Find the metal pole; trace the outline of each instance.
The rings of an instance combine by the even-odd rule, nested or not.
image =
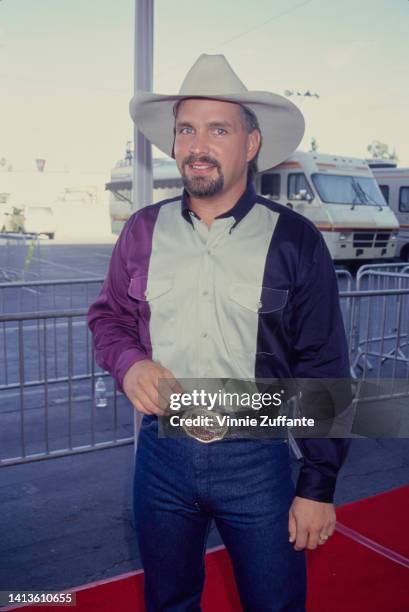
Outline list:
[[[135,93],[139,90],[152,91],[153,85],[153,50],[154,0],[135,0],[134,60],[134,89]],[[152,177],[152,152],[151,145],[141,133],[134,127],[133,187],[133,211],[137,210],[148,204],[152,203],[153,182]],[[134,439],[136,448],[140,425],[140,420],[134,409]]]
[[[154,0],[135,0],[135,21],[134,44],[134,93],[139,90],[152,91],[153,85],[153,12]],[[152,202],[152,154],[151,145],[134,125],[134,147],[133,170],[133,210],[136,211]]]

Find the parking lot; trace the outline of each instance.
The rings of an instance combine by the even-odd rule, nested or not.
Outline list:
[[[0,467],[1,481],[0,491],[4,533],[0,547],[0,585],[2,589],[34,588],[55,589],[78,585],[140,567],[131,510],[133,447],[128,441],[133,437],[133,411],[125,397],[115,392],[112,380],[106,376],[107,407],[95,407],[94,382],[101,373],[92,359],[92,342],[83,316],[72,319],[63,316],[47,320],[9,321],[0,327],[2,366],[0,373],[0,451],[2,459],[18,456],[24,439],[24,451],[27,455],[67,448],[72,454],[45,460]],[[84,308],[94,299],[108,266],[113,244],[58,244],[42,241],[38,253],[33,255],[27,273],[33,282],[62,281],[67,283],[53,288],[38,285],[27,288],[8,288],[0,298],[3,312],[12,314],[55,310],[61,312]],[[336,503],[355,500],[406,484],[409,476],[409,439],[361,439],[353,441],[351,451],[339,480]],[[394,371],[408,377],[408,362],[369,357],[373,376],[390,376]],[[380,301],[371,311],[371,327],[382,329],[384,310]],[[101,443],[101,449],[75,455],[75,448]],[[364,329],[368,324],[368,312],[363,305],[360,326]],[[212,529],[208,546],[220,543],[217,531]],[[123,439],[125,445],[102,446]],[[386,304],[389,318],[397,312]],[[343,307],[346,317],[350,306],[344,300]],[[23,392],[20,384],[23,362],[24,384]],[[95,281],[81,285],[71,281]],[[342,290],[346,288],[345,280],[340,280]],[[400,307],[407,313],[407,301]],[[298,468],[294,459],[294,479]],[[395,317],[386,324],[393,327]]]

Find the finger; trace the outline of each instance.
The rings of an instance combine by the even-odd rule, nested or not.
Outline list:
[[[169,383],[169,379],[163,379],[163,378],[159,380],[158,388],[159,400],[159,407],[167,413],[171,413],[170,407],[170,403],[174,392],[171,385]]]
[[[158,408],[152,401],[148,394],[144,391],[146,390],[140,388],[138,391],[138,395],[137,398],[149,415],[150,414],[157,414]]]
[[[175,377],[173,373],[168,369],[167,368],[163,368],[163,376],[167,381],[171,389],[176,393],[184,393],[185,391],[179,382]]]
[[[289,533],[289,542],[294,542],[296,538],[296,521],[291,511],[290,510],[289,517],[288,527]]]
[[[151,414],[150,412],[146,410],[142,403],[137,399],[136,399],[131,400],[131,401],[134,407],[137,411],[142,413],[145,414]]]
[[[317,531],[310,531],[308,535],[307,546],[308,550],[312,550],[316,549],[319,541],[319,532]]]
[[[306,547],[308,538],[308,533],[307,529],[303,528],[301,528],[298,524],[297,527],[296,541],[294,546],[295,550],[302,550]]]
[[[333,523],[328,526],[325,532],[328,536],[332,536],[334,534],[335,528],[335,523]]]
[[[318,545],[322,545],[326,543],[328,541],[329,537],[329,536],[326,531],[325,532],[321,532],[318,538]]]
[[[154,382],[151,382],[146,384],[143,390],[146,395],[149,399],[153,406],[154,413],[158,416],[167,416],[167,409],[165,405],[165,399],[160,398],[158,390]]]

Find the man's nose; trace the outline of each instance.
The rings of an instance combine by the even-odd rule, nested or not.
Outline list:
[[[207,137],[203,132],[197,131],[193,136],[190,142],[190,152],[197,155],[202,154],[209,154],[209,145]]]

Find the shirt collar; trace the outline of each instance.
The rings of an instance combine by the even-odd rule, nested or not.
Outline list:
[[[256,200],[256,193],[253,181],[249,179],[245,190],[234,206],[224,213],[215,218],[218,219],[230,217],[234,217],[235,221],[230,231],[239,223],[252,208]],[[191,215],[197,216],[189,207],[189,197],[185,188],[182,193],[181,206],[181,212],[183,217],[193,226]]]

